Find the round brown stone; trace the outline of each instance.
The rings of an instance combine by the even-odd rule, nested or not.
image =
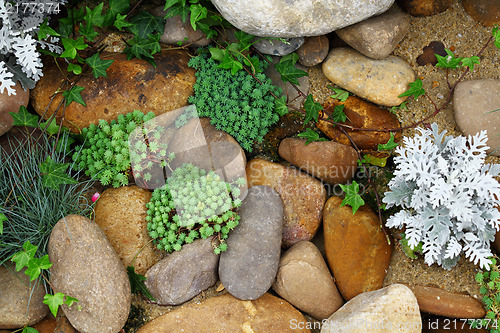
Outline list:
[[[9,112],[19,113],[18,112],[21,105],[27,106],[29,101],[29,90],[25,91],[22,87],[20,83],[17,83],[14,89],[16,91],[16,95],[8,95],[7,92],[0,94],[0,136],[8,132],[12,128],[13,124],[13,119]]]
[[[307,67],[311,67],[316,65],[322,62],[326,57],[328,53],[329,49],[329,38],[325,35],[320,36],[310,37],[305,37],[304,43],[302,45],[296,52],[299,57],[298,62],[302,65]]]
[[[380,223],[376,215],[368,205],[361,206],[353,216],[351,206],[340,207],[343,198],[333,196],[329,199],[325,205],[323,216],[324,235],[326,256],[340,292],[346,301],[361,293],[382,288],[387,269],[392,255],[392,245],[389,245],[384,233],[381,229]]]
[[[500,0],[463,0],[462,3],[464,8],[469,15],[475,20],[488,27],[500,24]]]
[[[398,0],[397,3],[404,9],[414,16],[428,16],[435,15],[439,13],[443,12],[449,8],[454,0]]]
[[[69,128],[74,133],[78,133],[82,128],[98,123],[101,118],[107,121],[115,119],[121,114],[126,114],[136,109],[145,112],[152,112],[158,115],[187,105],[187,99],[193,92],[193,86],[196,80],[195,70],[187,66],[189,59],[187,52],[179,50],[168,50],[155,55],[156,68],[144,60],[137,59],[127,60],[127,55],[120,53],[102,53],[100,58],[114,60],[107,72],[107,77],[100,77],[96,79],[93,75],[82,75],[78,81],[78,86],[86,88],[80,93],[87,106],[74,102],[64,108],[64,120],[63,125]],[[32,91],[32,104],[38,114],[43,115],[47,108],[46,119],[56,112],[56,121],[60,122],[63,114],[62,103],[63,98],[62,94],[53,95],[65,81],[62,73],[66,73],[66,62],[59,59],[59,67],[51,60],[45,63],[43,76]],[[62,86],[63,90],[68,87]]]

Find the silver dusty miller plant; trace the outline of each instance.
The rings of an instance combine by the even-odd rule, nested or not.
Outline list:
[[[419,128],[420,134],[403,140],[404,145],[397,148],[395,161],[397,168],[389,185],[390,191],[386,192],[383,201],[388,207],[400,205],[403,209],[389,218],[385,224],[389,227],[406,227],[405,236],[409,246],[414,250],[421,242],[425,261],[429,265],[436,263],[446,269],[453,267],[457,262],[462,251],[470,261],[484,269],[489,270],[490,242],[494,240],[496,230],[500,229],[500,213],[496,206],[500,205],[500,183],[494,178],[500,174],[500,165],[485,165],[484,161],[488,148],[486,131],[482,131],[471,137],[459,137],[445,136],[446,131],[439,133],[437,124],[432,124],[432,130]]]
[[[37,48],[47,49],[52,52],[57,53],[61,53],[62,49],[54,43],[58,41],[57,37],[49,37],[48,40],[38,40],[37,36],[40,26],[50,15],[59,11],[61,6],[67,1],[63,0],[51,0],[19,1],[10,1],[0,0],[0,94],[6,91],[9,96],[15,94],[15,89],[13,89],[17,81],[21,82],[24,89],[32,89],[42,75],[42,62]]]

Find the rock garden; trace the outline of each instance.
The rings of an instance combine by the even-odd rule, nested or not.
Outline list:
[[[173,0],[45,1],[24,2],[0,0],[0,332],[158,333],[175,332],[500,332],[500,177],[500,0],[281,1]]]

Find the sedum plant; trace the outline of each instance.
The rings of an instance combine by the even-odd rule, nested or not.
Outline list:
[[[147,172],[153,167],[153,162],[147,159],[149,154],[159,152],[166,154],[166,145],[161,141],[162,126],[156,126],[153,120],[155,116],[152,112],[145,114],[140,111],[136,110],[126,115],[119,115],[117,120],[113,120],[109,123],[104,120],[100,120],[97,126],[93,124],[82,130],[84,142],[80,149],[73,155],[73,159],[77,164],[79,168],[85,170],[85,174],[100,181],[104,185],[110,184],[114,187],[124,186],[128,184],[128,176],[131,171],[131,157],[136,162],[134,172],[141,174],[146,181],[151,179],[151,174]],[[129,149],[129,137],[132,133],[141,136],[151,133],[148,143],[143,139],[132,140],[135,144],[132,150]]]
[[[194,86],[194,95],[189,97],[188,101],[195,105],[200,117],[209,117],[212,123],[217,129],[225,131],[235,138],[245,150],[252,151],[252,145],[255,141],[260,142],[268,131],[270,126],[276,123],[283,114],[289,111],[285,108],[276,108],[277,99],[272,95],[281,96],[281,89],[274,86],[266,75],[262,73],[257,73],[253,76],[242,70],[232,73],[226,69],[219,67],[217,62],[206,52],[201,52],[198,56],[191,58],[188,65],[196,69],[197,80]],[[254,68],[264,68],[268,65],[263,61],[254,59],[260,62],[260,66]]]
[[[395,161],[397,166],[394,177],[389,183],[389,191],[385,193],[383,200],[387,207],[400,206],[402,210],[390,217],[385,224],[389,227],[406,227],[405,234],[409,247],[415,250],[421,243],[425,261],[429,265],[436,263],[446,269],[453,267],[459,259],[461,253],[484,269],[488,269],[491,262],[490,242],[494,240],[495,234],[500,227],[500,211],[495,207],[500,205],[500,184],[493,178],[499,175],[500,169],[498,165],[485,165],[484,161],[488,147],[486,131],[482,131],[474,136],[460,137],[445,136],[446,131],[439,133],[437,125],[434,123],[431,130],[419,128],[420,133],[413,138],[403,139],[404,146],[397,147]]]
[[[239,216],[234,210],[242,204],[238,198],[240,191],[238,187],[244,185],[244,179],[239,179],[233,187],[222,180],[220,176],[212,171],[208,172],[189,163],[185,163],[179,167],[175,169],[164,187],[154,190],[150,201],[147,205],[147,228],[151,237],[157,245],[158,249],[170,252],[180,250],[184,243],[190,243],[199,238],[207,238],[215,234],[222,244],[215,248],[215,254],[227,250],[227,245],[224,241],[227,237],[229,232],[239,224]]]
[[[485,328],[489,329],[491,333],[500,333],[498,323],[500,320],[500,270],[498,264],[498,257],[492,257],[489,271],[482,271],[477,273],[475,278],[480,287],[480,292],[483,296],[483,301],[486,312],[486,315],[484,319],[480,319],[472,320],[471,324],[471,328]]]

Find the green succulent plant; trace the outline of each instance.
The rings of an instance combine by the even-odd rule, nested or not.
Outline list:
[[[471,325],[472,328],[484,328],[489,329],[491,333],[500,333],[499,325],[500,315],[500,268],[498,264],[499,257],[490,257],[491,263],[489,267],[489,271],[482,271],[477,273],[475,278],[480,286],[480,292],[483,296],[483,301],[486,312],[485,318],[483,319],[472,320]]]
[[[88,128],[84,128],[82,132],[84,139],[84,143],[72,157],[77,164],[79,168],[85,170],[85,174],[100,181],[104,185],[110,184],[114,187],[124,186],[129,183],[128,176],[132,170],[130,161],[134,161],[134,176],[147,182],[152,179],[151,171],[158,156],[166,156],[166,144],[161,139],[165,129],[154,121],[155,114],[150,112],[146,115],[140,111],[136,110],[125,115],[119,115],[117,120],[113,120],[109,123],[104,120],[100,120],[98,125],[91,124]],[[134,147],[129,147],[130,135],[134,136],[133,141]],[[148,142],[143,138],[148,137]],[[153,154],[155,159],[150,159]]]
[[[174,170],[166,185],[153,191],[151,200],[147,205],[147,228],[158,249],[170,252],[180,250],[183,244],[190,243],[199,238],[207,238],[215,234],[220,242],[219,246],[215,248],[214,252],[219,253],[227,250],[227,245],[224,241],[227,237],[229,232],[237,226],[240,218],[234,210],[241,205],[241,201],[237,198],[240,194],[239,186],[243,186],[245,181],[239,178],[234,184],[225,183],[214,171],[208,172],[189,163],[185,163],[178,168]]]
[[[264,135],[268,132],[271,125],[275,124],[284,113],[276,107],[277,99],[272,95],[279,96],[283,93],[281,89],[273,85],[268,77],[262,73],[256,73],[255,77],[242,70],[233,74],[226,69],[218,67],[218,63],[206,52],[202,51],[198,56],[191,58],[188,65],[196,69],[197,80],[194,86],[194,94],[187,99],[190,103],[195,104],[200,117],[208,117],[217,129],[225,131],[235,138],[245,150],[251,151],[254,142],[261,142]],[[256,60],[261,64],[255,68],[267,68],[267,63],[261,60]]]

